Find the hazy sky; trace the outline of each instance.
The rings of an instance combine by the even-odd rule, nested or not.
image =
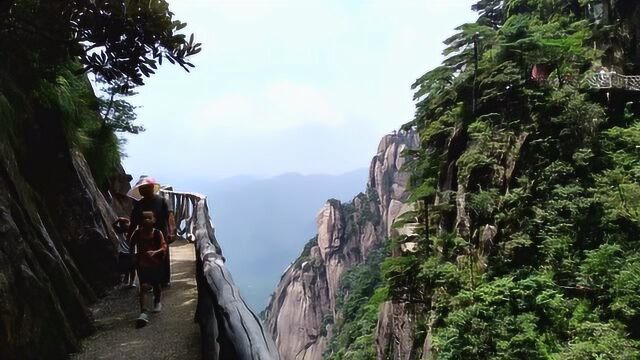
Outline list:
[[[287,172],[336,174],[368,166],[381,136],[397,128],[412,118],[414,110],[410,86],[416,78],[440,63],[443,40],[452,34],[455,26],[474,19],[470,7],[474,0],[369,1],[333,0],[312,1],[294,0],[170,0],[171,8],[179,19],[189,24],[185,31],[196,33],[196,40],[203,43],[203,51],[192,59],[196,67],[190,74],[166,63],[131,102],[138,106],[139,119],[147,129],[145,133],[129,138],[126,148],[125,168],[136,177],[142,173],[154,175],[164,182],[178,183],[184,178],[205,178],[218,179],[238,175],[270,176]]]

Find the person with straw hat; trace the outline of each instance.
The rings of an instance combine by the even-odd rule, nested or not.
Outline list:
[[[159,195],[160,185],[154,178],[143,175],[132,189],[126,194],[136,201],[133,207],[130,218],[131,224],[129,228],[129,233],[127,238],[131,240],[131,236],[135,230],[143,225],[143,212],[150,211],[154,213],[156,221],[155,227],[161,231],[168,244],[172,243],[175,239],[175,219],[172,208],[166,199]],[[170,285],[170,259],[168,250],[165,257],[164,255],[163,271],[161,284],[166,287]]]

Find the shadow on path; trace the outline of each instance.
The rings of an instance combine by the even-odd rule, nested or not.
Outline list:
[[[83,341],[83,352],[71,355],[69,360],[100,360],[104,359],[115,360],[125,359],[130,360],[201,360],[200,336],[198,326],[194,321],[197,298],[197,292],[195,278],[195,250],[193,245],[179,240],[170,246],[172,267],[171,288],[163,289],[162,298],[163,308],[161,313],[151,315],[149,324],[141,329],[136,329],[134,322],[139,314],[138,289],[115,290],[92,308],[95,320],[96,333]]]

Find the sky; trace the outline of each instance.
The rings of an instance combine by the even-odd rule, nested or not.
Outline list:
[[[304,174],[338,174],[368,166],[381,137],[412,119],[415,107],[411,85],[416,79],[442,61],[442,41],[453,34],[456,26],[476,19],[470,9],[474,0],[389,0],[383,1],[327,0],[317,1],[295,0],[168,0],[177,18],[188,24],[184,32],[193,33],[204,49],[191,60],[197,66],[189,73],[166,62],[130,100],[137,107],[138,118],[147,130],[139,135],[127,136],[125,167],[136,179],[140,174],[153,175],[162,182],[177,185],[184,179],[221,179],[241,175],[267,177],[293,172]]]

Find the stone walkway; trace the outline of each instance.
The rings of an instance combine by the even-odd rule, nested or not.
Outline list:
[[[172,267],[172,286],[168,289],[163,289],[162,297],[163,309],[159,314],[151,314],[150,323],[142,329],[136,329],[134,321],[139,314],[138,289],[116,290],[103,299],[92,309],[96,322],[96,333],[83,341],[83,352],[70,356],[70,360],[118,360],[122,359],[133,360],[197,360],[201,358],[200,336],[198,326],[193,320],[196,306],[197,292],[195,278],[195,250],[193,244],[178,241],[170,246]]]

